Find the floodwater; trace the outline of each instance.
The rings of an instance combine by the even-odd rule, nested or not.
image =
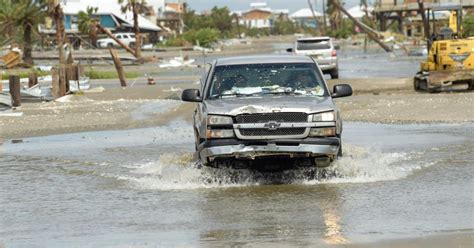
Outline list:
[[[189,123],[177,120],[169,125],[144,129],[81,133],[14,140],[4,140],[0,148],[0,243],[7,247],[130,247],[254,245],[263,246],[325,246],[467,231],[473,231],[474,172],[473,163],[474,124],[392,125],[357,123],[346,123],[343,137],[345,156],[335,163],[329,177],[310,177],[306,171],[266,174],[242,170],[197,168],[192,160],[193,136]]]

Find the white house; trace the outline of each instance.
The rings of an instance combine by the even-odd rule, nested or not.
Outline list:
[[[310,8],[303,8],[299,10],[290,15],[290,17],[293,21],[295,23],[300,26],[302,26],[314,28],[318,27],[319,23],[323,21],[323,14],[319,12],[315,11],[312,13]],[[317,21],[315,21],[314,16],[316,17]]]
[[[288,9],[283,9],[273,10],[267,6],[266,2],[258,2],[250,4],[250,10],[244,11],[234,11],[233,13],[239,15],[239,24],[251,28],[270,28],[273,26],[274,22],[277,18],[282,17],[286,19],[288,18]]]
[[[357,19],[361,19],[362,18],[365,16],[365,7],[363,6],[357,5],[347,10],[351,16],[352,16]],[[368,6],[367,9],[369,16],[371,16],[374,9],[372,6]],[[343,14],[343,18],[349,18],[344,14]]]
[[[121,7],[116,0],[67,0],[63,2],[63,7],[65,27],[67,32],[75,32],[78,28],[78,13],[83,10],[85,13],[88,7],[97,7],[98,9],[96,14],[99,18],[101,25],[112,30],[119,28],[133,28],[133,15],[130,10],[122,14]],[[147,32],[158,32],[162,30],[154,23],[139,14],[138,22],[141,30]],[[156,3],[159,4],[158,2],[163,0],[157,0]]]

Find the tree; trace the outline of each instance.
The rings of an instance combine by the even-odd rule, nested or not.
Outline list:
[[[281,13],[275,22],[274,21],[273,30],[273,34],[279,35],[294,34],[296,31],[295,26],[293,22],[284,18],[282,14]]]
[[[341,5],[341,4],[340,0],[328,0],[327,5],[327,13],[329,16],[330,24],[331,28],[333,31],[338,29],[341,28],[342,19],[342,15],[340,11],[333,3],[335,1]]]
[[[234,17],[230,13],[229,9],[226,7],[219,8],[217,7],[213,7],[209,15],[197,15],[194,10],[185,9],[185,12],[183,16],[183,21],[188,30],[197,30],[206,28],[219,30],[222,38],[232,32],[233,28],[232,21]]]
[[[66,37],[65,33],[64,20],[64,15],[62,7],[59,0],[40,0],[43,5],[46,9],[47,10],[47,14],[54,20],[56,29],[56,40],[58,48],[59,56],[59,60],[60,64],[64,64],[65,63],[64,48],[63,48]]]
[[[16,33],[16,13],[17,9],[15,9],[15,7],[12,1],[13,0],[0,0],[0,31],[7,39],[15,37]]]
[[[136,39],[135,46],[135,55],[137,58],[141,58],[141,45],[142,41],[139,27],[138,19],[138,15],[146,11],[146,1],[144,0],[118,0],[119,5],[120,4],[124,4],[122,6],[122,12],[125,13],[128,11],[131,11],[133,15],[134,24],[133,26],[135,34]]]
[[[211,11],[210,17],[212,21],[212,26],[217,29],[221,32],[228,32],[232,30],[232,17],[228,8],[227,7],[219,8],[215,6]]]
[[[374,21],[369,14],[368,4],[367,0],[360,0],[359,6],[364,9],[363,10],[365,15],[363,20],[364,20],[372,29],[375,25]]]
[[[88,35],[91,42],[92,46],[96,47],[97,39],[97,25],[98,21],[96,17],[94,15],[97,13],[98,9],[97,7],[91,7],[87,6],[86,12],[82,11],[79,12],[78,17],[78,25],[79,31],[83,34]]]
[[[218,40],[219,36],[219,30],[210,28],[201,28],[203,29],[195,30],[191,30],[187,32],[184,34],[184,38],[189,42],[193,44],[198,45],[198,44],[203,47],[210,47],[212,43],[216,42]]]
[[[33,64],[32,53],[32,38],[33,30],[35,30],[39,24],[43,21],[45,16],[40,2],[33,0],[20,0],[13,6],[17,9],[16,13],[15,22],[17,26],[22,27],[23,35],[23,42],[24,46],[23,59],[25,63],[29,64]]]

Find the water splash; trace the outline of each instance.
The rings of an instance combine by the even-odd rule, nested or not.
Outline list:
[[[308,185],[326,183],[362,183],[401,179],[410,175],[415,171],[430,165],[430,163],[412,162],[421,160],[413,158],[421,155],[417,153],[411,154],[401,153],[385,153],[372,148],[366,148],[345,144],[346,155],[338,160],[330,167],[323,169],[300,169],[274,173],[265,173],[249,170],[236,170],[228,168],[217,169],[205,167],[201,168],[198,164],[192,161],[192,154],[188,153],[181,154],[171,153],[163,154],[159,160],[142,164],[127,166],[129,173],[115,178],[126,181],[133,187],[143,189],[166,190],[176,190],[223,187],[237,187],[280,183],[287,184],[304,184]]]
[[[375,148],[367,148],[356,146],[344,145],[346,155],[334,162],[332,166],[326,169],[326,174],[333,175],[327,178],[318,178],[306,180],[304,184],[331,183],[364,183],[381,181],[396,180],[408,177],[416,171],[429,166],[434,163],[424,161],[418,158],[424,154],[419,152],[415,153],[392,153],[382,152]]]

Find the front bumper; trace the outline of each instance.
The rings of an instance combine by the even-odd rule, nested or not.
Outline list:
[[[336,158],[340,144],[340,139],[336,137],[328,137],[324,138],[308,138],[304,139],[274,140],[258,140],[254,141],[231,139],[222,139],[208,140],[199,146],[198,152],[201,160],[203,163],[211,162],[215,159],[224,157],[233,158],[255,159],[256,157],[273,156],[306,157],[311,157],[326,156],[332,158]]]

